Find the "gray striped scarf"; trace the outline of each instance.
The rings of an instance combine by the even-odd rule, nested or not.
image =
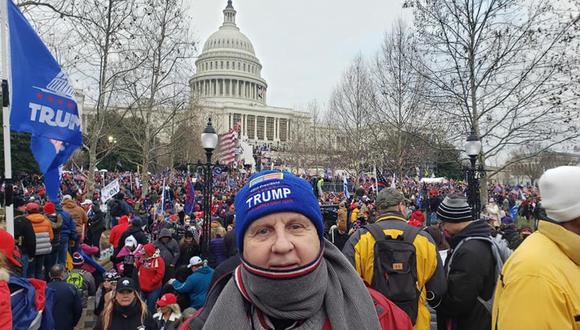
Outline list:
[[[240,266],[239,275],[230,280],[220,295],[207,320],[203,329],[228,329],[235,330],[263,329],[256,316],[258,310],[272,318],[301,321],[294,329],[322,329],[327,317],[333,330],[366,329],[381,329],[373,302],[363,282],[352,266],[342,254],[332,243],[324,240],[325,247],[322,260],[317,268],[308,274],[288,279],[273,279],[256,275]],[[240,286],[236,285],[236,278],[240,281],[249,299],[244,298]]]

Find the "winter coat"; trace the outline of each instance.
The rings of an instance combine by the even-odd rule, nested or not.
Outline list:
[[[136,268],[138,271],[138,275],[139,285],[142,291],[147,292],[151,292],[161,287],[163,283],[163,278],[165,274],[165,263],[163,259],[158,255],[158,251],[152,257],[145,259],[139,259],[136,264]]]
[[[63,221],[63,219],[62,215],[54,214],[50,215],[47,215],[47,217],[51,223],[53,231],[53,240],[51,241],[52,247],[53,250],[59,247],[60,245],[60,234]]]
[[[172,285],[175,290],[180,293],[185,294],[189,294],[190,297],[191,307],[197,309],[203,306],[209,287],[214,271],[212,268],[206,266],[196,270],[187,278],[185,282],[181,282],[177,280],[174,281]]]
[[[69,276],[73,273],[80,273],[84,279],[83,281],[82,288],[77,289],[81,298],[83,308],[87,306],[87,301],[89,296],[94,296],[96,292],[96,285],[95,280],[92,274],[88,272],[83,269],[78,268],[74,268],[70,271]]]
[[[49,283],[48,287],[54,290],[54,299],[53,316],[55,323],[55,329],[72,330],[76,326],[80,319],[82,311],[82,302],[81,297],[74,286],[61,280],[56,280]]]
[[[172,313],[167,321],[164,320],[163,316],[164,315],[160,312],[153,314],[153,319],[155,323],[157,328],[155,329],[172,330],[176,330],[178,329],[180,324],[181,314],[178,314]]]
[[[129,219],[126,217],[121,217],[118,224],[112,228],[109,236],[109,240],[110,244],[114,247],[115,250],[119,249],[119,243],[120,239],[124,232],[128,229],[129,225]],[[123,245],[124,241],[120,243]]]
[[[134,251],[129,250],[126,246],[122,247],[119,252],[116,256],[116,262],[119,262],[115,266],[119,272],[123,274],[123,277],[133,277],[133,273],[134,267],[136,260],[140,258],[143,254],[143,246],[139,244]]]
[[[504,265],[495,293],[493,311],[493,329],[580,329],[580,270],[580,236],[559,225],[545,221],[540,221],[538,231],[527,238],[512,255]]]
[[[62,223],[60,235],[61,235],[61,241],[67,240],[71,240],[75,241],[78,240],[78,235],[76,229],[76,225],[72,219],[72,218],[68,212],[59,212],[58,214],[62,216],[63,218],[63,223]]]
[[[188,264],[191,257],[200,255],[200,248],[198,244],[197,244],[194,239],[191,244],[186,244],[188,243],[183,242],[180,247],[180,253],[179,258],[177,262],[177,265],[186,265]]]
[[[14,218],[14,236],[16,245],[18,246],[22,254],[26,254],[30,257],[34,256],[36,248],[36,236],[31,222],[24,216],[18,216]]]
[[[156,325],[152,318],[150,313],[147,312],[142,323],[141,318],[142,310],[140,305],[135,298],[133,303],[127,307],[123,307],[115,303],[113,307],[110,327],[105,328],[103,317],[103,314],[98,318],[94,330],[119,330],[140,329],[142,326],[144,330],[157,329]]]
[[[89,211],[87,212],[88,222],[88,231],[92,232],[93,233],[100,233],[106,229],[104,218],[104,214],[99,208],[97,205],[93,205]]]
[[[459,250],[453,250],[462,240],[468,237],[489,237],[491,233],[489,225],[483,221],[474,221],[449,240],[451,248],[447,256],[445,268],[448,273],[447,286],[447,291],[441,303],[437,308],[437,315],[438,329],[447,329],[450,321],[453,329],[469,329],[491,329],[491,315],[477,297],[486,301],[492,297],[496,278],[495,260],[489,243],[481,240],[470,240],[463,244]],[[451,255],[453,255],[453,263],[448,265]]]
[[[160,251],[160,256],[164,259],[165,263],[168,267],[175,267],[180,255],[180,251],[179,246],[176,240],[171,237],[171,235],[167,229],[163,229],[161,232],[160,237],[154,244],[156,248]],[[166,243],[162,243],[161,238],[165,236],[171,239]]]
[[[84,209],[76,204],[75,201],[69,199],[62,202],[62,206],[64,211],[68,212],[71,216],[76,226],[77,235],[81,238],[85,237],[84,236],[83,227],[87,225],[88,219],[87,215]]]
[[[9,277],[9,273],[6,269],[0,268],[0,330],[12,330],[12,314],[11,305],[10,290],[8,285]]]
[[[218,266],[222,262],[227,259],[225,246],[223,237],[218,237],[210,240],[210,254],[208,258],[208,262],[210,266],[214,268]]]
[[[52,247],[51,242],[54,237],[51,222],[43,215],[39,213],[30,214],[26,217],[31,223],[35,233],[36,241],[36,246],[35,255],[46,255],[52,253]]]
[[[137,227],[133,225],[132,225],[127,228],[127,229],[121,236],[119,240],[118,249],[119,249],[123,246],[125,241],[127,237],[132,236],[135,238],[138,243],[139,244],[144,245],[148,243],[148,239],[147,237],[141,228],[142,227]]]
[[[437,302],[445,291],[445,285],[444,270],[437,251],[437,248],[431,237],[422,231],[418,233],[413,242],[416,252],[416,258],[417,278],[418,286],[421,290],[418,302],[418,311],[415,325],[416,329],[427,329],[430,321],[430,314],[426,306],[427,302],[427,291],[429,291],[429,297],[434,296],[433,302]],[[375,254],[375,240],[371,233],[364,229],[360,229],[351,236],[343,248],[343,252],[347,258],[361,276],[365,283],[369,284],[373,283]],[[388,212],[381,215],[376,223],[382,228],[385,234],[397,237],[409,231],[416,229],[407,224],[405,219],[401,213]]]

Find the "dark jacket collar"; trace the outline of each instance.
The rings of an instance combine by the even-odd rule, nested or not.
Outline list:
[[[449,241],[451,247],[455,248],[460,241],[468,237],[489,237],[491,234],[491,228],[485,221],[480,220],[474,221],[467,226],[461,231],[453,236]]]

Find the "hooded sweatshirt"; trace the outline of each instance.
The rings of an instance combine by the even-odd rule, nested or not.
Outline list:
[[[31,222],[36,238],[36,248],[35,255],[46,255],[51,253],[52,249],[51,241],[53,240],[54,236],[51,222],[43,215],[39,213],[31,213],[26,218]]]
[[[116,251],[118,249],[119,241],[123,233],[128,229],[129,225],[129,221],[128,217],[124,216],[119,219],[119,223],[111,229],[110,235],[109,237],[109,241]]]

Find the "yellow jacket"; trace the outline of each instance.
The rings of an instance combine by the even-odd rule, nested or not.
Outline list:
[[[358,207],[352,210],[350,220],[352,224],[358,220],[358,217],[360,210]]]
[[[421,231],[416,237],[413,243],[415,247],[417,259],[417,281],[418,287],[421,291],[418,303],[418,314],[414,329],[430,329],[430,313],[426,306],[426,286],[437,297],[433,300],[437,300],[445,293],[446,287],[446,282],[442,263],[438,253],[437,248],[432,239],[427,233]],[[370,285],[372,282],[374,267],[374,249],[375,241],[371,233],[364,229],[360,229],[351,236],[345,245],[343,252],[356,269],[366,283]],[[405,228],[410,228],[405,219],[399,214],[389,213],[380,217],[376,223],[384,228],[383,233],[396,237],[404,233]]]
[[[540,221],[538,231],[526,239],[508,260],[504,266],[495,291],[492,324],[494,329],[524,329],[528,330],[561,329],[580,329],[580,236],[558,225],[545,221]]]

